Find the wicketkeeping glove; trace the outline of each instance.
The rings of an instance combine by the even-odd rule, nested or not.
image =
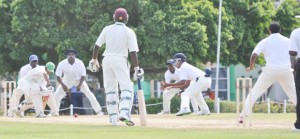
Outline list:
[[[143,80],[144,76],[144,70],[142,68],[136,67],[134,69],[135,71],[133,76],[134,80],[141,79],[139,80]]]
[[[97,59],[93,59],[89,61],[89,65],[87,69],[91,71],[92,72],[98,72],[100,67],[99,63]]]

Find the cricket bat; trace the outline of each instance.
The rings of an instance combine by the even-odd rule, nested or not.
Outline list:
[[[143,126],[147,126],[147,115],[146,108],[145,104],[144,93],[141,87],[141,82],[139,78],[138,80],[138,94],[137,92],[138,98],[139,113],[140,117],[140,125]]]
[[[42,96],[43,106],[43,110],[45,110],[49,97],[50,96]]]

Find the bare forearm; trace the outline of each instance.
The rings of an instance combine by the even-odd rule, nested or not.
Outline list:
[[[64,84],[61,79],[61,77],[57,76],[57,80],[59,84],[64,85]]]
[[[135,51],[134,51],[130,52],[130,54],[132,63],[134,66],[135,67],[139,67],[138,60],[137,52]]]
[[[99,51],[99,48],[96,44],[93,49],[93,57],[91,58],[96,59],[97,59]]]
[[[82,76],[80,79],[79,85],[81,86],[84,80],[85,80],[85,76]]]
[[[256,59],[258,55],[255,53],[254,52],[251,56],[250,61],[250,66],[249,64],[250,68],[254,68],[254,66]]]

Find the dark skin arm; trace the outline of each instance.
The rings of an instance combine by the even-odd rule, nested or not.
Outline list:
[[[80,91],[82,84],[85,79],[85,76],[82,76],[80,79],[80,81],[76,88],[77,88],[77,91]]]
[[[172,85],[168,87],[169,89],[172,88],[178,88],[183,89],[187,88],[190,84],[191,80],[187,80],[186,79],[185,84],[181,85]]]
[[[176,83],[164,83],[162,86],[162,88],[165,88],[171,86],[184,86],[186,84],[186,80],[182,80]]]
[[[296,56],[297,56],[297,52],[295,51],[289,51],[290,58],[291,60],[291,64],[292,68],[294,68],[297,61]]]
[[[251,56],[250,61],[250,65],[246,70],[246,71],[250,71],[254,69],[254,65],[257,57],[258,55],[255,53],[254,52]]]
[[[132,51],[131,53],[130,51],[131,60],[134,67],[139,67],[138,60],[137,52],[136,51]]]
[[[62,82],[61,77],[57,76],[57,78],[58,84],[59,82],[65,92],[69,94],[70,92],[67,86]]]
[[[92,58],[95,59],[97,59],[99,51],[99,49],[100,47],[96,45],[95,45],[93,49],[93,54]]]

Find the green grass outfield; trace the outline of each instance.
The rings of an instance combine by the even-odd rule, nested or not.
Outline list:
[[[0,118],[0,139],[95,139],[93,138],[102,139],[203,139],[201,138],[210,139],[237,139],[241,138],[246,139],[284,139],[282,138],[291,139],[300,139],[300,133],[290,132],[289,126],[295,118],[295,114],[255,114],[253,117],[253,127],[236,127],[234,114],[213,114],[210,116],[192,116],[177,117],[173,115],[160,116],[154,115],[149,115],[148,120],[150,127],[142,127],[138,126],[132,127],[128,127],[123,125],[119,126],[111,126],[107,123],[94,124],[86,123],[83,121],[92,120],[96,120],[100,117],[87,117],[81,116],[80,124],[72,117],[62,117],[41,119],[29,118]],[[166,128],[157,126],[159,123],[159,119],[163,122],[165,118],[172,121],[171,125],[174,121],[193,122],[202,122],[207,123],[208,127],[207,129],[203,124],[200,128],[190,127],[176,127],[175,123],[173,128],[168,127]],[[214,128],[214,125],[218,123],[218,119],[224,122],[228,120],[228,127],[218,127]],[[64,124],[58,122],[59,120],[65,121],[67,120],[76,122],[73,122]],[[272,121],[276,122],[276,127],[272,129]],[[107,121],[106,116],[99,120]],[[138,117],[135,115],[133,119],[138,121]],[[42,123],[41,120],[50,122],[52,123]],[[193,124],[191,123],[186,123],[186,125]],[[281,129],[280,122],[283,125]],[[154,124],[150,122],[158,122]]]

